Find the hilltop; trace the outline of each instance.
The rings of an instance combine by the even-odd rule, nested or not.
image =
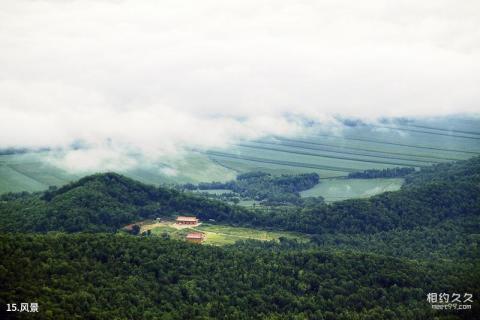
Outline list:
[[[0,262],[0,302],[5,304],[11,301],[37,301],[49,316],[108,319],[113,318],[127,318],[144,319],[221,318],[228,314],[234,319],[258,318],[291,319],[296,317],[312,319],[409,319],[414,317],[448,319],[467,319],[478,316],[478,303],[475,299],[471,310],[436,312],[426,301],[427,292],[469,292],[476,298],[480,291],[478,258],[480,203],[480,157],[465,161],[439,165],[407,175],[405,185],[401,190],[359,200],[347,200],[330,205],[320,202],[288,207],[272,207],[267,211],[247,209],[178,190],[147,185],[115,173],[94,174],[60,188],[32,194],[20,193],[3,195],[0,199],[0,254],[9,257]],[[170,216],[191,211],[202,219],[214,219],[221,223],[310,233],[310,243],[281,238],[276,242],[242,241],[219,248],[208,245],[187,244],[181,241],[162,239],[162,235],[138,236],[112,233],[127,223],[160,215]]]
[[[116,173],[104,173],[88,176],[59,188],[40,193],[30,194],[23,193],[13,194],[6,194],[1,197],[3,201],[0,205],[0,215],[3,221],[0,230],[7,231],[33,231],[42,232],[54,230],[72,232],[84,231],[97,232],[112,232],[129,223],[147,218],[171,216],[183,213],[194,213],[201,218],[228,216],[229,221],[235,221],[236,215],[249,214],[244,208],[230,206],[221,202],[167,188],[151,186],[136,181]]]
[[[168,217],[184,213],[193,213],[202,219],[210,219],[229,224],[280,229],[315,234],[341,233],[350,234],[368,234],[399,229],[412,229],[418,227],[435,227],[447,221],[465,224],[478,218],[480,210],[480,156],[470,160],[447,164],[440,164],[424,170],[410,174],[406,178],[407,183],[400,191],[388,192],[368,199],[348,200],[328,205],[321,202],[316,202],[283,208],[272,207],[268,210],[251,210],[190,193],[169,188],[146,185],[116,173],[97,174],[83,178],[58,189],[34,194],[21,193],[1,195],[0,214],[2,221],[0,231],[66,231],[70,232],[87,231],[93,232],[104,231],[112,232],[124,225],[139,220],[161,216]]]

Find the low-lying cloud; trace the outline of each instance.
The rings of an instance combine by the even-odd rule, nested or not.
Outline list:
[[[0,6],[0,147],[42,147],[65,148],[79,142],[89,150],[69,153],[63,158],[90,168],[118,162],[133,166],[124,156],[140,152],[148,159],[181,154],[184,149],[227,146],[234,141],[270,135],[296,135],[302,131],[302,118],[331,124],[335,116],[369,119],[400,116],[425,116],[480,112],[480,82],[480,3],[476,1],[451,1],[441,0],[388,2],[382,1],[237,1],[102,1],[6,0]]]

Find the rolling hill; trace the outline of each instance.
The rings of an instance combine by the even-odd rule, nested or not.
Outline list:
[[[204,220],[213,219],[221,223],[285,230],[321,235],[330,234],[372,234],[397,230],[412,230],[419,227],[426,228],[434,228],[447,222],[452,223],[462,228],[473,227],[478,220],[480,211],[480,156],[467,161],[441,164],[406,176],[406,184],[399,191],[389,192],[366,199],[348,200],[330,204],[315,203],[283,208],[272,208],[268,210],[251,210],[204,197],[167,188],[147,185],[115,173],[99,174],[86,177],[55,190],[32,194],[6,194],[1,197],[0,207],[1,231],[66,231],[70,232],[87,231],[115,231],[123,225],[139,220],[161,216],[171,217],[177,214],[192,213]]]
[[[0,260],[0,304],[15,301],[36,301],[43,310],[43,318],[147,319],[219,318],[242,319],[254,318],[277,319],[408,319],[416,317],[427,319],[475,319],[479,314],[478,300],[474,300],[469,310],[434,311],[426,299],[428,293],[435,292],[480,294],[479,272],[480,216],[480,156],[467,161],[439,164],[407,176],[401,190],[359,200],[348,200],[329,205],[317,202],[287,209],[273,207],[270,211],[250,210],[167,188],[147,185],[115,173],[96,174],[45,192],[4,194],[0,198],[0,255],[9,258]],[[309,243],[280,237],[279,242],[242,241],[221,247],[191,244],[175,240],[165,240],[158,236],[134,236],[115,232],[123,225],[143,218],[193,212],[203,219],[215,219],[218,223],[309,233]],[[16,314],[1,312],[4,319],[13,318]]]

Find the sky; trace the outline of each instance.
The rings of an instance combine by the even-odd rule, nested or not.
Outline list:
[[[317,121],[327,128],[333,128],[337,117],[353,117],[373,121],[381,117],[416,116],[420,117],[480,113],[480,2],[476,0],[449,1],[443,0],[402,1],[356,0],[303,1],[265,0],[220,1],[94,0],[1,0],[0,8],[0,147],[66,147],[79,142],[95,151],[94,155],[140,152],[154,158],[180,153],[187,148],[223,147],[242,139],[253,139],[272,134],[290,136],[302,134],[304,119]]]

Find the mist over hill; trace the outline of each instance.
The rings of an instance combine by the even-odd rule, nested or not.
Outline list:
[[[98,172],[117,172],[144,183],[156,185],[167,185],[193,183],[226,182],[234,179],[239,174],[255,171],[266,172],[276,176],[287,174],[317,173],[321,179],[332,179],[345,177],[354,172],[390,169],[399,167],[420,168],[435,164],[467,159],[480,154],[479,126],[480,121],[474,117],[441,117],[434,119],[390,119],[374,123],[354,121],[354,125],[344,119],[335,127],[325,127],[322,123],[314,122],[304,128],[303,132],[293,136],[277,135],[258,139],[237,141],[222,147],[187,149],[175,155],[156,156],[124,149],[117,149],[112,145],[106,145],[104,151],[80,144],[64,148],[38,149],[5,149],[0,156],[0,193],[23,191],[43,191],[52,186],[59,187],[67,183]]]

